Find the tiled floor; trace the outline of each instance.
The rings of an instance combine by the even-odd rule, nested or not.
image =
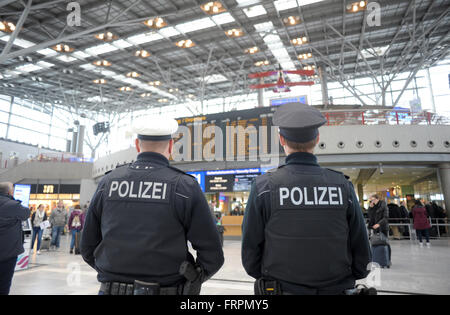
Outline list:
[[[450,294],[450,240],[432,241],[432,248],[419,248],[419,246],[408,241],[391,241],[393,266],[389,269],[382,269],[379,274],[371,279],[379,280],[377,288],[382,291],[394,291],[392,292],[381,292],[381,294],[395,294],[395,292],[427,293],[432,294]],[[31,269],[15,273],[11,290],[11,294],[59,294],[68,295],[72,294],[89,295],[97,293],[99,287],[95,271],[85,264],[80,256],[76,256],[68,254],[68,238],[63,236],[61,252],[48,252],[44,251],[38,256],[34,254],[31,259]],[[241,264],[240,254],[241,242],[233,240],[226,240],[224,246],[226,260],[224,266],[212,279],[205,283],[202,289],[202,294],[221,295],[248,295],[253,294],[253,279],[246,274]]]

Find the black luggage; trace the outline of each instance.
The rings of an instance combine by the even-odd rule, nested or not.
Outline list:
[[[391,249],[389,244],[385,244],[387,245],[380,245],[372,246],[372,261],[380,265],[381,268],[390,268],[391,264]]]

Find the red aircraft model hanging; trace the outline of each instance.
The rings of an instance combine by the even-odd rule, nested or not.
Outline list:
[[[250,85],[250,89],[257,89],[274,88],[273,92],[277,93],[282,92],[290,92],[290,87],[295,86],[309,86],[314,85],[314,81],[290,82],[286,82],[285,78],[285,74],[294,74],[304,76],[311,76],[315,75],[315,70],[282,70],[281,68],[277,71],[273,71],[257,73],[249,74],[250,79],[258,78],[262,78],[271,76],[278,75],[278,79],[276,83],[263,83],[263,80],[260,84]]]

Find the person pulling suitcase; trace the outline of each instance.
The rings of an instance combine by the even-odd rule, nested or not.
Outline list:
[[[80,254],[80,237],[81,233],[80,233],[83,228],[84,224],[84,218],[80,205],[76,205],[73,211],[70,216],[68,223],[70,232],[72,236],[70,247],[70,254],[74,253],[74,248],[75,250],[75,254]]]

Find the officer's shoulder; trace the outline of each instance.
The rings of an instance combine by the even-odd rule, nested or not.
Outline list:
[[[122,169],[120,168],[124,168],[123,167],[131,165],[133,163],[127,163],[123,164],[120,164],[116,166],[117,167],[106,172],[105,173],[104,175],[107,175],[111,173],[120,169],[121,171]]]
[[[177,173],[180,175],[181,175],[181,179],[191,181],[196,181],[196,178],[193,176],[189,174],[184,171],[177,168],[173,166],[169,165],[168,168]]]
[[[339,171],[334,170],[329,168],[324,168],[324,169],[333,173],[330,174],[334,174],[342,176],[346,179],[349,180],[350,178],[350,177]]]

